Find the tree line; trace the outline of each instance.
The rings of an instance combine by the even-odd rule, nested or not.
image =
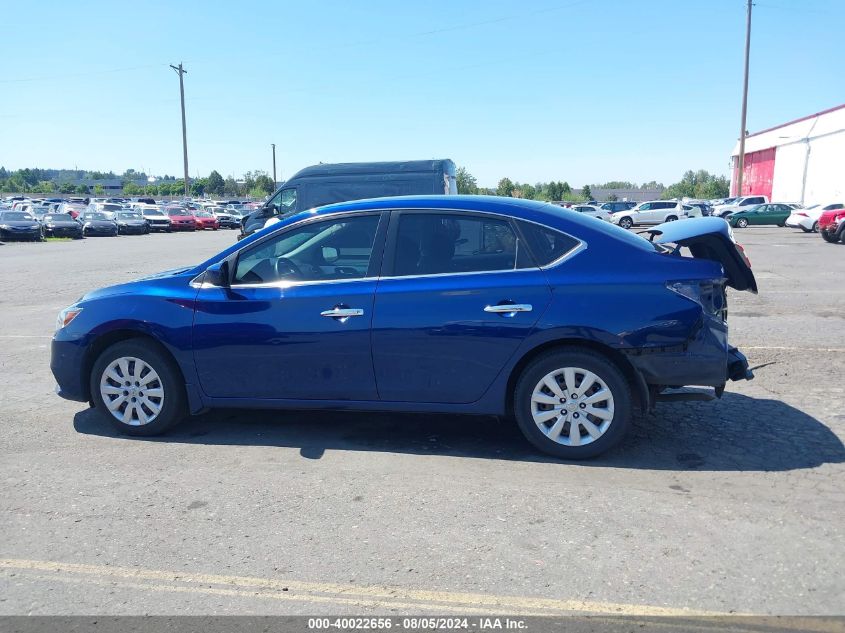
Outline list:
[[[641,189],[654,190],[663,199],[687,197],[701,199],[723,198],[729,195],[729,179],[701,170],[687,170],[680,181],[667,187],[655,180],[638,185],[628,181],[611,181],[599,184],[585,185],[579,190],[573,189],[567,181],[538,182],[534,184],[517,182],[505,177],[499,180],[496,188],[479,187],[476,178],[464,167],[459,167],[456,172],[458,193],[492,195],[546,201],[584,202],[592,199],[592,189]],[[120,176],[111,171],[107,172],[76,170],[27,168],[11,172],[0,166],[0,191],[47,194],[51,193],[103,195],[106,191],[102,185],[74,185],[68,180],[108,180],[121,179],[123,195],[178,196],[184,194],[184,180],[166,175],[150,183],[146,173],[127,168]],[[192,197],[201,195],[261,198],[273,192],[275,183],[266,172],[259,170],[247,172],[239,183],[231,175],[225,178],[215,169],[207,177],[191,180],[189,189]]]
[[[91,195],[105,195],[105,186],[95,181],[121,179],[122,194],[130,196],[148,195],[153,196],[177,196],[185,194],[184,180],[167,175],[150,182],[146,173],[128,169],[120,175],[111,172],[55,169],[25,168],[13,171],[0,167],[0,191],[45,194],[53,193]],[[190,180],[189,189],[192,196],[220,196],[261,198],[273,192],[275,183],[266,172],[259,170],[247,172],[240,183],[231,176],[224,178],[217,170],[212,170],[209,176]],[[85,180],[94,181],[93,185],[84,184],[74,185],[71,180]]]
[[[502,196],[544,201],[584,202],[592,199],[594,189],[605,190],[609,189],[654,190],[658,198],[666,199],[687,197],[701,199],[723,198],[728,196],[730,182],[726,177],[711,174],[705,170],[687,171],[679,182],[666,187],[661,183],[652,180],[639,185],[628,181],[611,181],[599,184],[585,185],[578,190],[572,188],[567,181],[540,182],[533,184],[516,182],[506,177],[499,180],[496,188],[479,187],[476,178],[464,167],[459,167],[456,172],[458,194],[474,194]],[[617,196],[611,195],[610,199],[615,200]]]

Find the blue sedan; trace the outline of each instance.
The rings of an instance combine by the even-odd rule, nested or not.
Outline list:
[[[689,385],[711,386],[719,397],[727,381],[752,378],[745,357],[728,343],[726,287],[757,292],[754,277],[726,222],[717,218],[692,219],[652,227],[647,238],[550,204],[495,197],[440,196],[389,198],[335,204],[299,214],[262,230],[198,265],[91,292],[59,314],[50,363],[61,397],[91,403],[124,434],[158,435],[185,416],[220,407],[235,407],[440,412],[513,416],[527,439],[542,451],[567,459],[591,458],[620,442],[636,410],[649,411],[667,388]]]

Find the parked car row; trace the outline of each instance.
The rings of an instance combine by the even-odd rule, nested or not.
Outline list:
[[[158,203],[150,198],[140,198],[133,201],[115,198],[85,199],[81,198],[36,200],[20,197],[0,200],[0,240],[18,239],[41,240],[47,237],[67,237],[76,239],[95,236],[140,235],[155,231],[168,232],[175,230],[197,230],[225,228],[239,228],[243,216],[256,208],[253,203],[211,201]]]

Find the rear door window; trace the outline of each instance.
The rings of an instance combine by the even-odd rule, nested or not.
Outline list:
[[[522,241],[517,235],[509,221],[483,216],[469,216],[465,214],[404,213],[399,216],[399,223],[395,241],[395,251],[392,276],[404,276],[501,271],[532,267],[533,263]]]

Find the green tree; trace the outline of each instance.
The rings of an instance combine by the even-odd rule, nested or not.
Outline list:
[[[93,194],[97,196],[101,196],[104,195],[105,191],[102,185],[98,183],[94,186],[93,190]]]
[[[216,195],[218,196],[223,195],[225,184],[221,175],[215,170],[213,170],[208,177],[207,181],[206,192],[212,195]]]
[[[274,184],[272,179],[266,173],[257,173],[255,179],[253,188],[263,192],[259,197],[270,194],[274,191]]]
[[[536,189],[531,185],[526,183],[524,184],[519,184],[515,185],[514,197],[531,200],[535,198],[536,194]]]
[[[90,193],[88,185],[82,184],[80,184],[76,186],[76,190],[75,192],[79,194],[84,194],[86,195]]]
[[[191,183],[190,190],[191,195],[198,197],[204,195],[207,184],[207,179],[201,178],[200,179],[196,179]]]
[[[584,185],[581,192],[582,197],[586,200],[591,200],[592,198],[592,193],[589,185]]]
[[[69,183],[62,183],[59,188],[59,192],[63,194],[70,194],[75,193],[75,188],[73,184]]]
[[[509,178],[505,177],[500,180],[497,186],[496,195],[501,196],[512,197],[515,187],[513,182]]]
[[[683,175],[680,181],[664,189],[661,197],[665,199],[674,198],[685,198],[683,197],[706,199],[728,196],[729,182],[724,176],[717,176],[704,170],[693,171],[688,169]]]
[[[458,167],[456,174],[456,180],[457,190],[459,194],[477,194],[478,192],[477,179],[463,167]]]
[[[239,196],[239,188],[237,183],[231,175],[225,179],[224,184],[223,194],[227,196]]]
[[[565,200],[564,196],[571,194],[571,188],[568,182],[564,181],[563,183],[558,183],[560,186],[560,192],[563,200],[564,198]]]
[[[123,188],[123,193],[130,196],[136,196],[140,194],[143,190],[138,185],[131,181],[129,181],[124,183]]]
[[[618,198],[615,194],[611,194],[607,196],[607,201],[617,201],[618,199]]]

